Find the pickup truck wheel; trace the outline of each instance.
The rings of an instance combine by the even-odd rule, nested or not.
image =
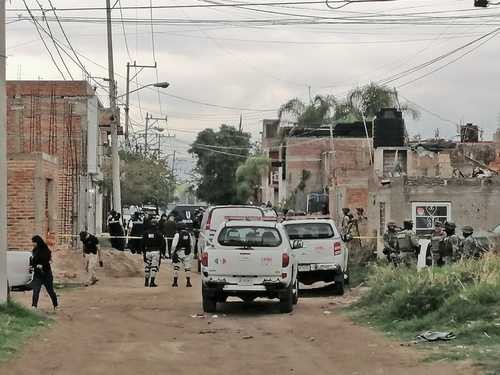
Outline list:
[[[295,306],[298,302],[299,298],[299,283],[297,279],[294,284],[293,291],[293,303]]]
[[[283,313],[289,313],[293,311],[293,300],[294,296],[293,291],[293,286],[290,286],[284,295],[280,297],[280,312]]]
[[[203,311],[207,313],[215,313],[216,311],[216,305],[217,301],[215,297],[207,295],[205,292],[204,287],[202,290],[202,299]]]
[[[342,296],[344,293],[345,279],[344,281],[344,274],[343,272],[339,272],[336,276],[335,278],[335,282],[333,287],[333,291],[335,295],[337,295]]]

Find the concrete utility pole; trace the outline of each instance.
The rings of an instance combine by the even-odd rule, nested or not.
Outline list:
[[[118,110],[116,104],[116,82],[114,78],[114,66],[113,55],[112,34],[111,9],[110,0],[106,0],[107,27],[108,49],[109,90],[109,94],[110,108],[115,118],[111,122],[111,138],[112,160],[112,177],[113,209],[121,214],[121,197],[120,174],[120,161],[118,151],[118,133],[117,128]]]
[[[6,303],[8,294],[7,285],[7,207],[7,145],[6,138],[7,134],[6,123],[6,55],[5,20],[5,0],[0,0],[0,304]]]
[[[149,121],[150,117],[148,112],[146,115],[145,130],[145,150],[144,154],[147,155],[148,153],[148,133]]]

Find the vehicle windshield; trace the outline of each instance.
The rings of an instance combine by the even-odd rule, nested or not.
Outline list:
[[[285,228],[289,237],[291,240],[302,239],[323,239],[332,238],[335,234],[333,229],[331,225],[327,223],[299,223],[295,224],[286,224]]]
[[[245,247],[276,247],[282,244],[282,240],[280,234],[275,228],[250,226],[240,227],[226,227],[222,229],[217,240],[222,246]]]

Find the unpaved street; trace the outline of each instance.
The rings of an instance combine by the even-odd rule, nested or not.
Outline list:
[[[26,346],[24,352],[0,369],[0,374],[17,375],[83,375],[196,374],[301,374],[470,374],[477,373],[465,364],[447,363],[422,364],[420,360],[422,354],[411,348],[401,347],[398,342],[389,341],[380,334],[369,329],[356,326],[338,313],[338,298],[313,295],[302,298],[293,314],[281,315],[275,303],[259,302],[248,305],[235,301],[219,309],[218,315],[204,318],[192,317],[201,312],[199,278],[194,274],[195,288],[170,289],[170,268],[162,267],[159,278],[160,288],[148,290],[142,286],[143,280],[138,278],[106,279],[95,287],[62,293],[63,310],[56,315],[57,322],[52,329],[44,331]],[[42,308],[48,309],[48,300],[44,295]],[[330,315],[324,314],[325,309],[331,311]],[[21,300],[27,300],[27,293]]]

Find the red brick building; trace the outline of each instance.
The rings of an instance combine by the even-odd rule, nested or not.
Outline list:
[[[102,143],[107,142],[107,134],[100,131],[98,121],[101,106],[94,91],[86,81],[7,81],[7,115],[8,177],[8,241],[9,249],[26,249],[31,247],[31,235],[36,234],[57,240],[59,245],[68,241],[61,241],[62,235],[74,235],[84,228],[93,231],[100,231],[102,216],[102,192],[100,188],[102,177],[100,166],[103,153]]]

